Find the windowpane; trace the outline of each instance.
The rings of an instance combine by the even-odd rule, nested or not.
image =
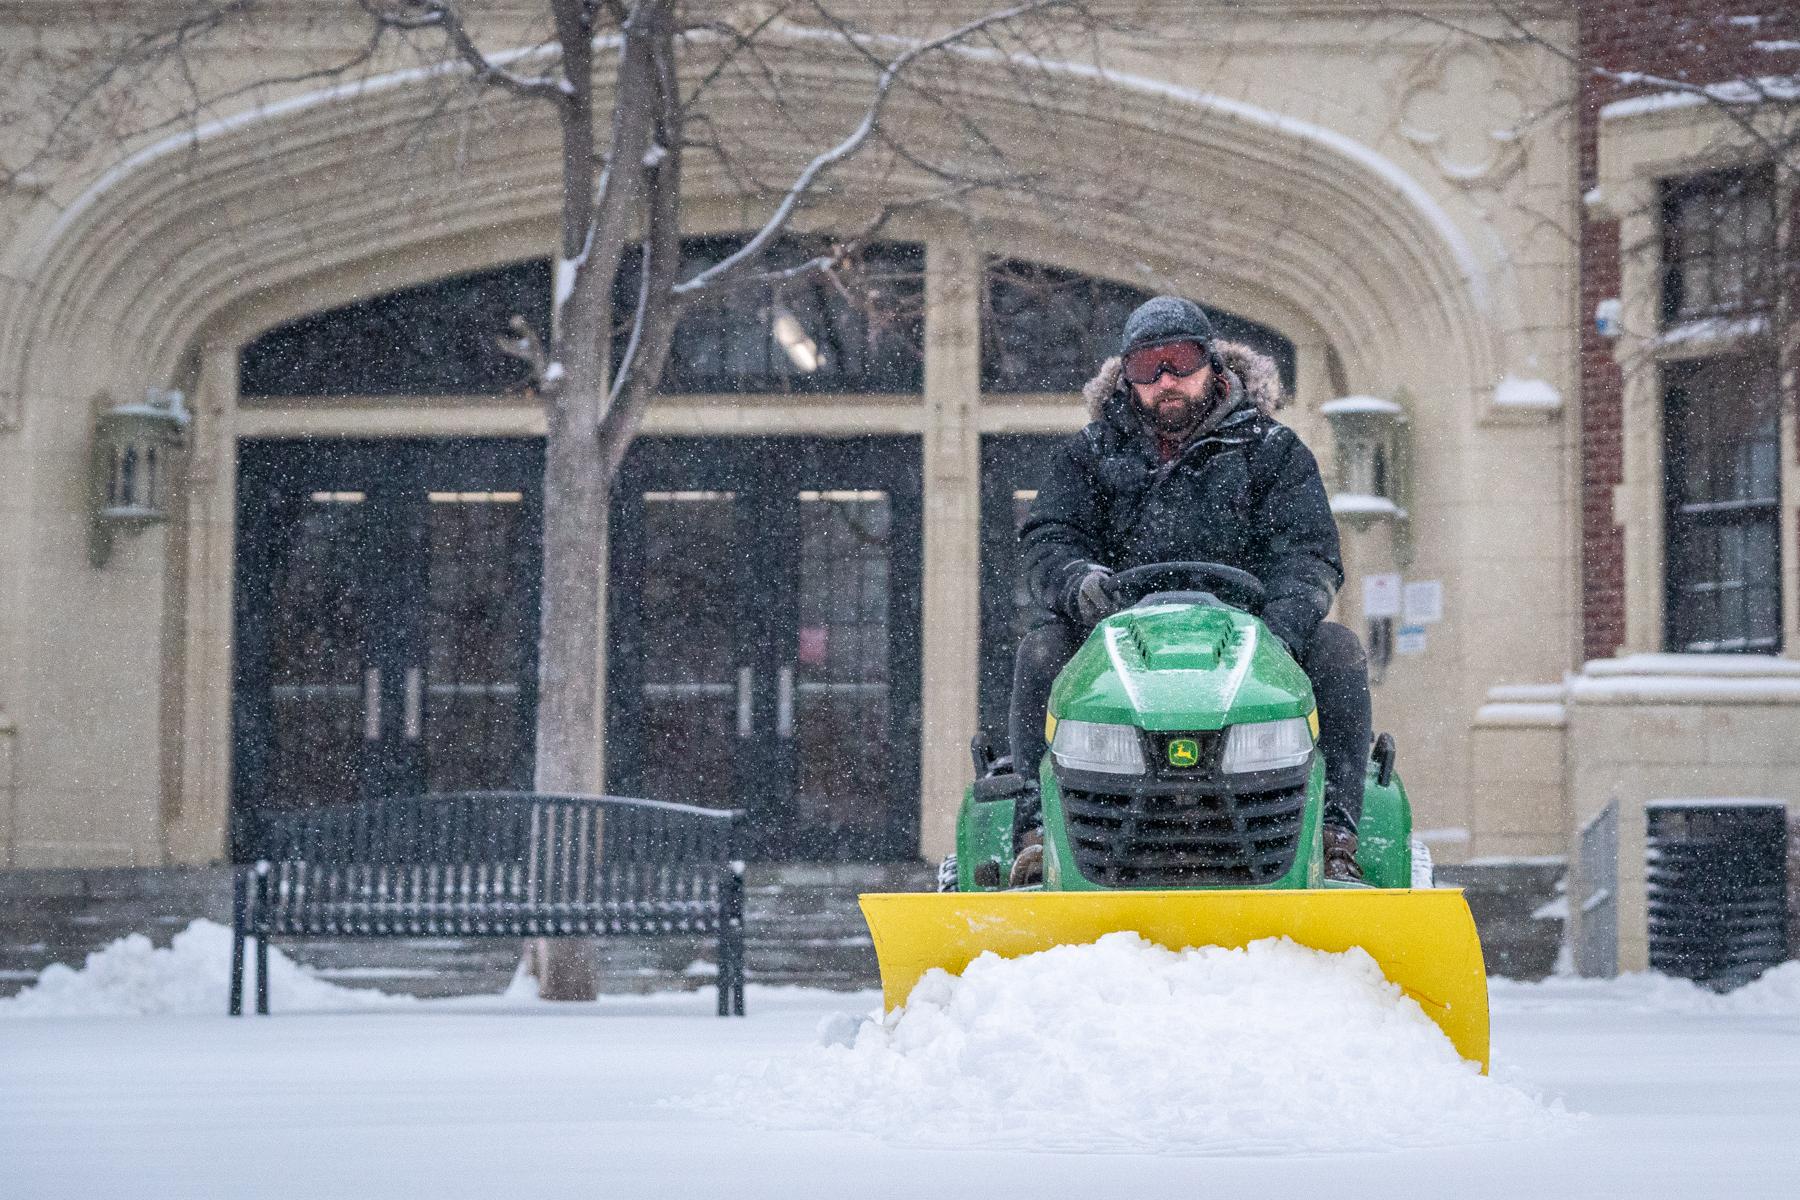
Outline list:
[[[681,319],[665,370],[664,391],[697,393],[919,392],[923,377],[923,249],[916,244],[886,243],[868,247],[832,278],[817,277],[739,288],[693,309]],[[248,343],[240,357],[240,394],[247,397],[393,396],[420,397],[522,393],[531,382],[524,364],[500,351],[497,339],[519,315],[544,339],[549,329],[551,279],[547,260],[534,260],[442,279],[296,319]],[[613,297],[615,365],[622,359],[635,306],[638,255],[632,251],[622,263]],[[689,238],[683,250],[689,275],[721,260],[743,244],[743,236]],[[791,237],[769,250],[766,267],[795,266],[827,247],[813,240]]]
[[[682,318],[662,381],[664,393],[917,393],[923,384],[924,248],[911,243],[883,243],[866,248],[832,276],[811,275],[777,284],[757,284],[734,289],[695,307]],[[633,251],[623,261],[612,298],[616,327],[613,347],[614,365],[622,361],[635,308],[639,256]],[[684,276],[691,276],[725,259],[745,243],[742,234],[689,239],[684,245]],[[823,240],[794,237],[780,240],[765,256],[766,269],[790,268],[831,249]]]
[[[1769,652],[1780,649],[1779,424],[1776,371],[1768,360],[1744,355],[1678,364],[1669,368],[1665,383],[1667,518],[1667,640],[1671,650],[1698,652]]]
[[[1675,323],[1715,316],[1745,315],[1769,308],[1773,298],[1771,265],[1776,250],[1773,174],[1765,170],[1720,172],[1667,184],[1664,193],[1664,321]]]
[[[1079,391],[1103,360],[1117,352],[1119,338],[1129,313],[1152,295],[1145,290],[1044,265],[1014,260],[993,260],[985,271],[981,320],[983,390],[992,393],[1062,393]],[[1295,381],[1295,353],[1291,341],[1274,330],[1230,313],[1206,307],[1219,337],[1245,343],[1275,359],[1285,389],[1291,392]]]
[[[514,315],[524,316],[539,331],[548,329],[550,287],[548,262],[532,261],[455,276],[304,317],[269,331],[246,346],[240,358],[240,394],[249,397],[494,395],[525,388],[529,374],[523,363],[501,352],[496,341]]]

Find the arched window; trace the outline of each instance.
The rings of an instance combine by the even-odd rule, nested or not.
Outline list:
[[[829,276],[813,274],[776,284],[755,284],[731,290],[691,311],[681,321],[662,380],[665,393],[918,393],[923,387],[924,247],[908,243],[884,243],[864,248],[846,268]],[[620,361],[628,337],[637,282],[637,254],[628,255],[616,280],[614,359]],[[685,276],[722,260],[743,245],[742,235],[690,239],[684,243]],[[785,239],[767,255],[766,269],[783,270],[827,250],[826,243],[797,237]]]
[[[687,313],[678,329],[663,379],[663,391],[691,393],[905,393],[921,391],[923,378],[923,248],[915,244],[885,243],[865,248],[842,273],[737,287]],[[536,260],[451,277],[305,317],[272,330],[245,346],[240,363],[240,395],[250,397],[494,395],[522,391],[529,382],[524,365],[500,351],[495,340],[518,314],[545,336],[551,311],[548,261]],[[613,295],[615,364],[622,356],[635,302],[638,256],[634,250],[623,261]],[[683,244],[688,274],[720,260],[743,244],[741,235],[689,239]],[[823,249],[823,242],[789,237],[769,252],[766,265],[773,270],[797,264]]]
[[[918,393],[923,385],[924,251],[917,243],[881,243],[863,249],[844,271],[735,288],[687,313],[678,330],[662,382],[664,392],[733,394]],[[453,276],[300,318],[263,334],[245,347],[240,360],[240,394],[247,398],[492,395],[522,392],[530,382],[525,365],[501,352],[496,341],[516,314],[545,336],[550,315],[550,270],[547,260],[532,260]],[[995,259],[988,264],[982,302],[982,387],[992,393],[1076,392],[1115,347],[1125,317],[1151,293],[1122,284],[1021,260]],[[1293,344],[1276,331],[1211,307],[1207,309],[1222,336],[1249,343],[1274,358],[1289,389],[1295,376]],[[622,263],[614,291],[613,361],[622,358],[635,300],[638,255],[632,249]],[[683,243],[688,273],[719,261],[743,244],[743,234],[690,238]],[[773,270],[794,265],[826,248],[822,240],[795,236],[779,241],[765,264]]]
[[[548,329],[550,277],[547,261],[538,260],[457,275],[300,318],[263,334],[245,347],[240,358],[240,395],[247,397],[391,396],[488,395],[523,389],[528,381],[528,368],[499,350],[495,338],[506,331],[513,315],[522,315],[539,330]]]
[[[987,268],[982,311],[983,390],[995,393],[1062,393],[1078,391],[1106,358],[1115,353],[1127,315],[1153,294],[1141,289],[1045,265],[1015,260],[992,260]],[[1200,298],[1220,337],[1248,344],[1276,360],[1285,388],[1291,393],[1295,376],[1294,344],[1275,330],[1208,305]]]

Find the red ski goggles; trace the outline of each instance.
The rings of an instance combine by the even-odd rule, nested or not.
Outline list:
[[[1127,382],[1141,386],[1153,385],[1165,371],[1177,378],[1183,378],[1193,374],[1208,363],[1210,356],[1204,344],[1191,340],[1182,340],[1159,345],[1137,348],[1123,357],[1123,375]]]

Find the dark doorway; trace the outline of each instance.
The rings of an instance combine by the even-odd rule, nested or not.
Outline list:
[[[257,440],[240,443],[236,569],[232,848],[236,859],[256,856],[256,812],[350,802],[370,796],[487,788],[529,788],[532,782],[541,529],[542,442],[535,439],[355,441]]]
[[[608,735],[608,785],[618,793],[750,811],[756,856],[774,861],[887,861],[916,858],[918,838],[920,454],[917,438],[641,438],[634,444],[612,499]]]
[[[1033,435],[985,435],[981,441],[981,530],[979,708],[981,726],[1002,754],[1007,751],[1007,725],[1016,646],[1037,610],[1021,570],[1018,535],[1056,448],[1067,440],[1067,435]]]

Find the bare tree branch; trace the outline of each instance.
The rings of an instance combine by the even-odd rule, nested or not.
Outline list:
[[[785,2],[774,7],[760,18],[748,31],[741,31],[731,24],[721,21],[703,21],[690,25],[682,31],[684,36],[692,33],[709,32],[724,38],[730,43],[727,50],[696,84],[685,101],[684,108],[691,114],[713,85],[735,63],[742,52],[753,49],[759,37],[786,14],[791,5]]]
[[[881,118],[892,93],[907,69],[926,56],[959,43],[989,27],[1035,13],[1070,6],[1070,0],[1034,0],[980,16],[944,34],[915,44],[886,65],[878,78],[863,117],[855,129],[834,146],[814,157],[795,179],[773,213],[740,250],[676,287],[675,293],[684,299],[738,272],[748,270],[782,231],[819,179],[859,151],[880,126]]]
[[[478,82],[495,86],[519,96],[567,103],[571,97],[564,81],[549,77],[524,77],[505,69],[482,52],[473,40],[460,13],[453,3],[433,1],[421,4],[413,0],[400,0],[397,5],[384,3],[380,0],[358,0],[359,6],[381,27],[411,32],[435,29],[441,31],[458,58],[469,66]]]

